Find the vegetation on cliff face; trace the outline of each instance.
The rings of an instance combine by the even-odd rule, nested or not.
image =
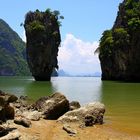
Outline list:
[[[102,75],[102,79],[105,80],[119,80],[136,81],[140,81],[140,72],[139,74],[140,68],[140,0],[124,0],[120,5],[118,15],[112,29],[104,31],[103,35],[100,40],[99,54],[99,58],[101,63]]]
[[[17,33],[12,30],[6,22],[1,19],[0,20],[0,74],[1,76],[10,75],[14,76],[15,75],[30,75],[29,69],[26,61],[25,44],[22,40],[18,35]]]
[[[27,45],[27,59],[30,69],[31,72],[35,79],[36,80],[44,81],[45,80],[49,81],[50,79],[50,77],[55,68],[58,68],[57,59],[58,48],[60,45],[61,40],[59,26],[60,28],[61,24],[60,19],[64,19],[62,15],[61,17],[59,11],[53,11],[53,12],[49,9],[48,8],[45,12],[41,12],[38,10],[34,11],[36,12],[31,12],[31,11],[26,14],[24,25],[26,31]]]

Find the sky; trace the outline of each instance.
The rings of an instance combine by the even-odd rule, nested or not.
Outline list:
[[[62,22],[62,27],[60,28],[61,34],[61,38],[62,40],[58,55],[59,69],[63,69],[66,72],[73,75],[78,74],[92,74],[97,72],[101,72],[99,60],[97,53],[95,56],[94,52],[99,45],[99,41],[104,30],[109,29],[112,27],[116,18],[119,4],[123,0],[65,0],[1,0],[0,9],[0,18],[6,21],[14,31],[16,31],[23,40],[25,40],[25,32],[23,27],[20,27],[20,23],[24,23],[25,16],[28,11],[35,11],[37,8],[41,11],[47,10],[45,9],[50,8],[53,10],[59,10],[62,16],[64,16],[64,20]]]

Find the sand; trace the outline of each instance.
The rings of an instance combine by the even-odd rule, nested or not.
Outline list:
[[[22,140],[140,140],[140,135],[131,134],[126,132],[120,131],[114,128],[107,124],[100,125],[96,125],[92,127],[88,127],[80,128],[78,124],[73,124],[75,123],[70,124],[70,125],[73,129],[77,131],[77,134],[72,136],[70,136],[67,132],[63,130],[63,124],[59,123],[55,121],[47,120],[43,120],[32,122],[32,126],[30,128],[26,128],[22,126],[16,126],[21,134],[23,135],[22,138]]]

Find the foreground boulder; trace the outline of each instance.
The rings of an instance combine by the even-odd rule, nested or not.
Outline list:
[[[52,120],[57,119],[61,116],[68,111],[69,111],[69,102],[66,98],[65,96],[60,93],[58,93],[58,92],[50,96],[40,98],[40,99],[36,101],[36,102],[33,106],[34,109],[40,111],[41,113],[42,111],[45,119],[50,119]]]
[[[14,102],[18,99],[15,95],[13,95],[9,94],[2,91],[0,91],[0,121],[2,122],[7,120],[8,119],[14,119],[15,114],[14,110],[15,109],[8,104]]]
[[[17,117],[19,118],[15,118],[14,121],[15,124],[21,125],[25,127],[30,127],[31,125],[31,121],[28,119],[21,117]]]
[[[103,122],[103,116],[105,112],[105,108],[104,104],[97,102],[93,103],[90,103],[78,109],[76,109],[72,111],[70,111],[66,113],[57,120],[60,122],[66,123],[69,122],[78,122],[85,123],[85,118],[86,120],[87,122],[87,114],[91,116],[93,116],[94,120],[94,122],[93,120],[94,124],[97,123],[102,124]]]

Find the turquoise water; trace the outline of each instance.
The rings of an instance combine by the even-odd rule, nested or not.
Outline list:
[[[100,101],[104,103],[106,107],[105,122],[106,123],[110,125],[114,126],[125,131],[132,132],[140,135],[140,83],[126,83],[118,82],[106,81],[102,82],[99,77],[53,77],[51,81],[52,82],[37,82],[32,79],[34,78],[28,77],[0,77],[0,90],[11,93],[15,94],[18,96],[23,95],[27,95],[30,99],[35,100],[36,100],[40,97],[44,96],[49,95],[57,91],[62,93],[66,95],[66,96],[70,101],[75,100],[79,101],[82,105],[83,105],[90,102],[96,101]]]

